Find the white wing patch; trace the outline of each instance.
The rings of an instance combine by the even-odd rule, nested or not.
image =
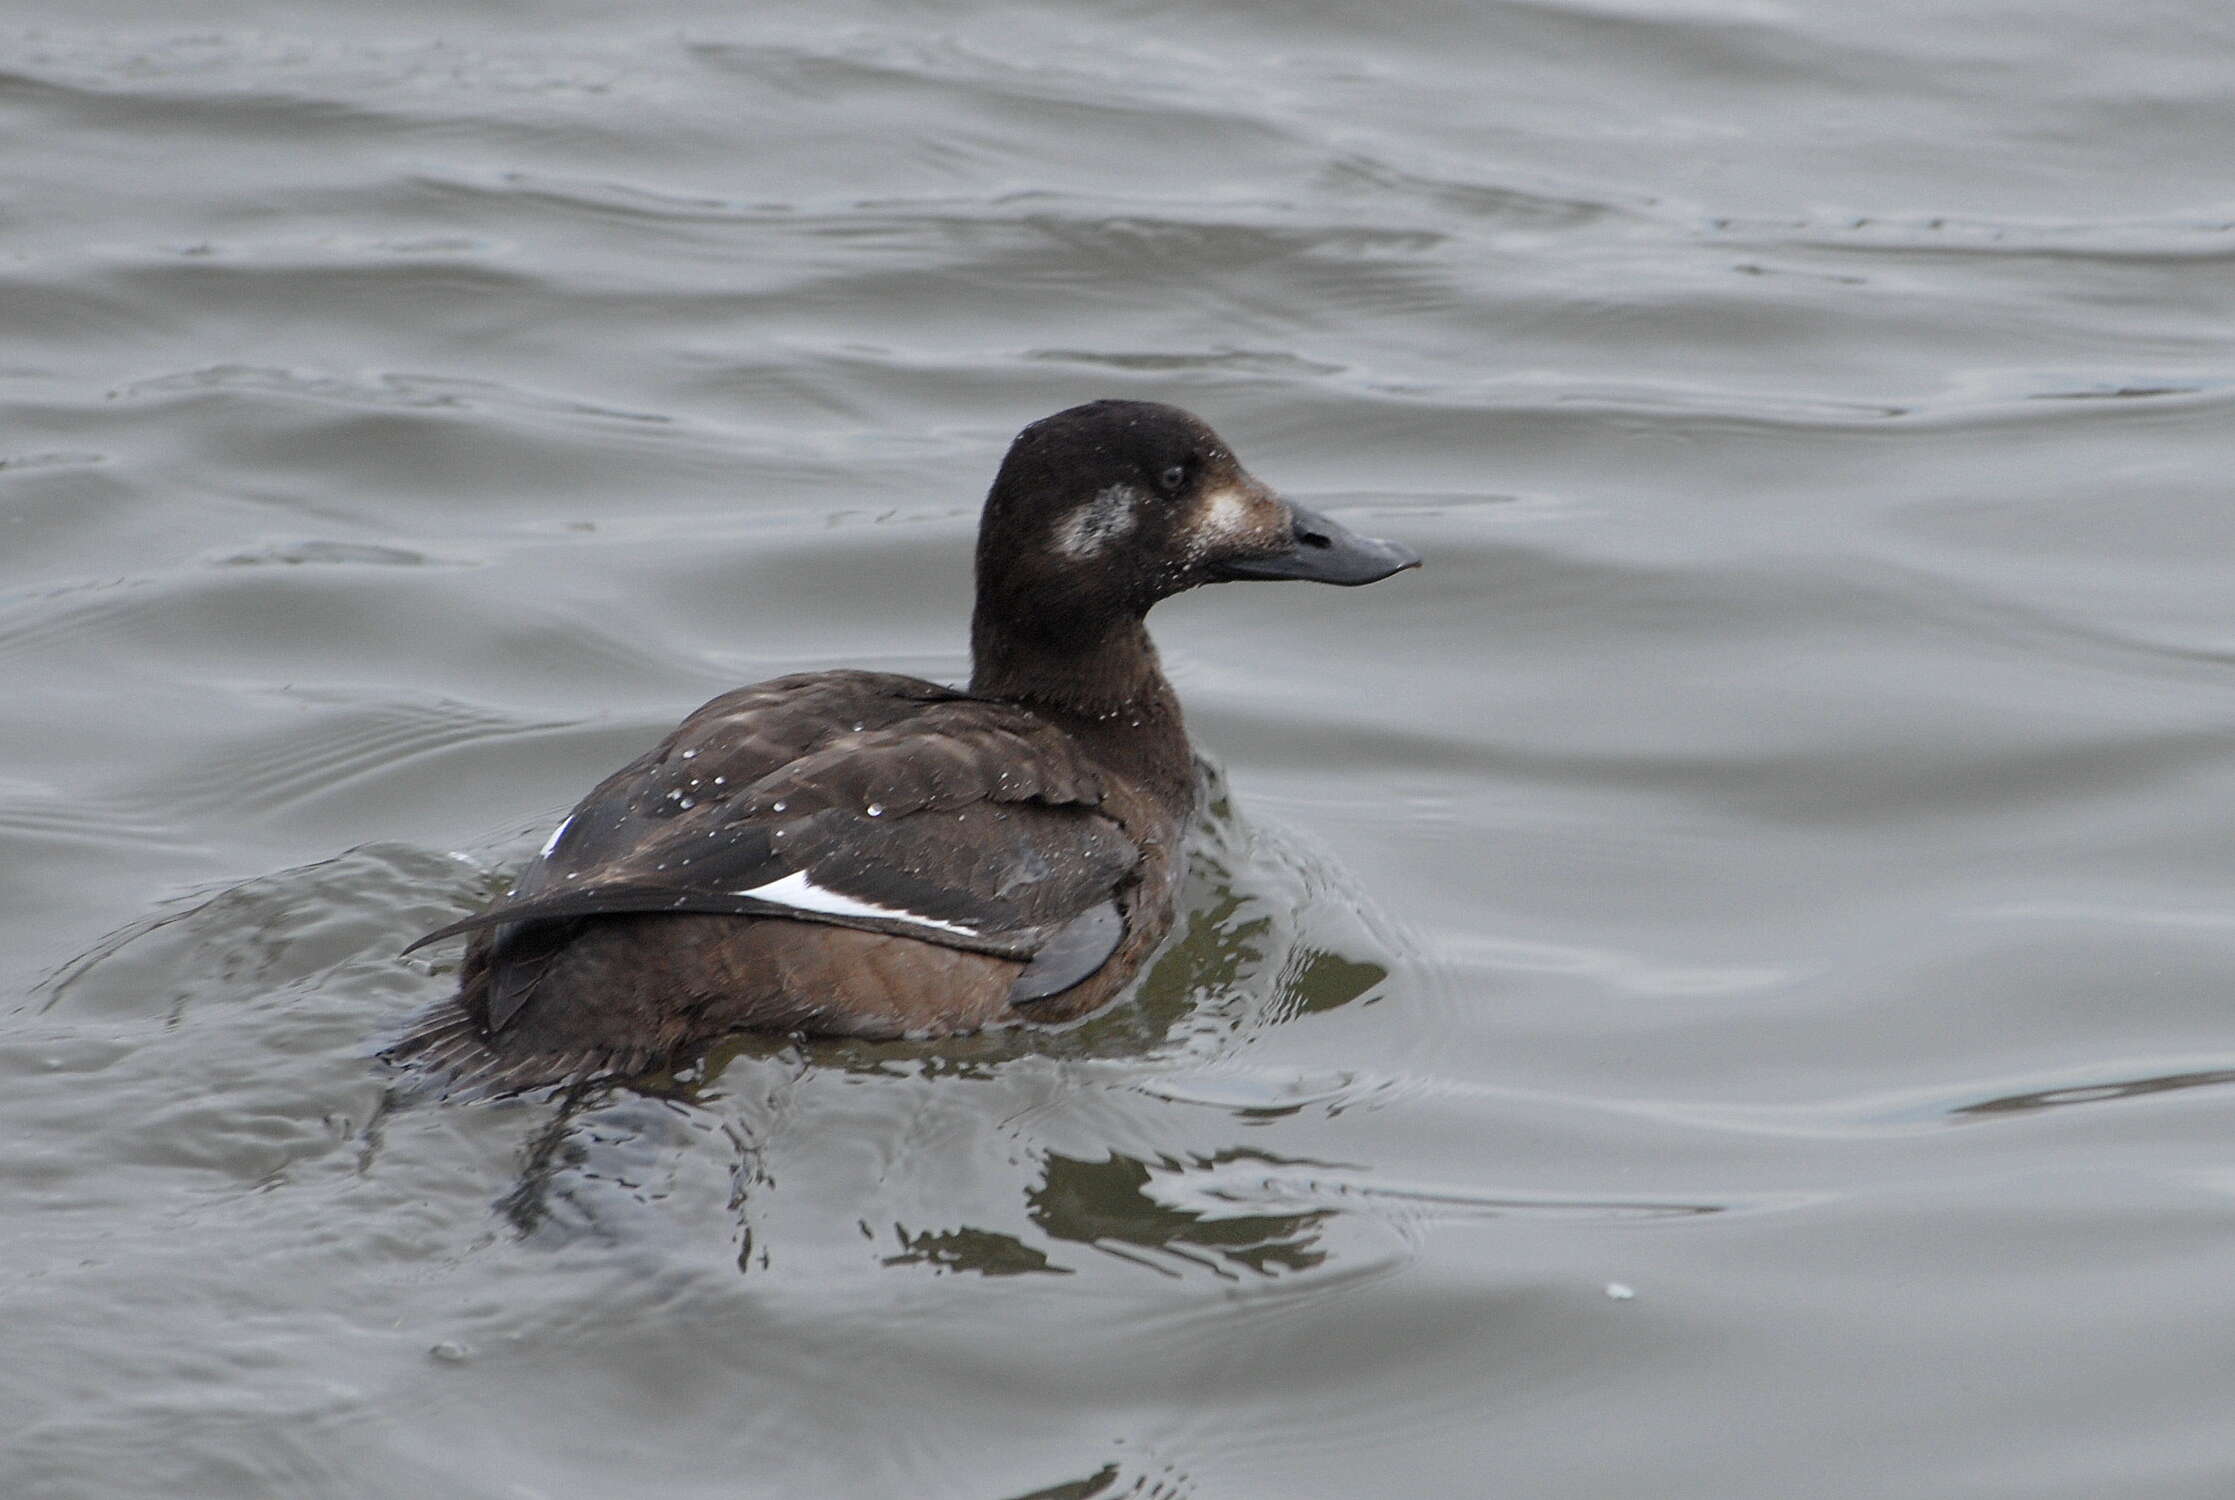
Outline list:
[[[886,919],[968,937],[982,936],[977,929],[866,901],[814,885],[805,872],[794,872],[774,881],[732,894],[823,915]]]
[[[546,841],[539,852],[539,858],[546,859],[551,857],[571,825],[574,816],[570,815],[559,824]]]
[[[1074,510],[1056,526],[1052,541],[1057,551],[1070,558],[1082,560],[1099,555],[1111,545],[1131,534],[1137,522],[1137,511],[1141,496],[1135,487],[1121,483],[1108,486],[1096,494],[1090,501]]]

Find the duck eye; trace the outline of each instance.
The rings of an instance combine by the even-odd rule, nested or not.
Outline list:
[[[1176,494],[1183,486],[1187,477],[1186,466],[1176,464],[1166,469],[1160,477],[1160,486],[1168,493]]]

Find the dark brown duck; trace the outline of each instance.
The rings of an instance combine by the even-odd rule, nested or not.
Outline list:
[[[885,672],[833,671],[786,676],[720,696],[690,715],[659,746],[606,779],[572,811],[501,902],[412,946],[470,933],[457,995],[429,1012],[386,1055],[431,1067],[457,1086],[502,1090],[633,1073],[678,1062],[724,1033],[748,1030],[876,1037],[927,1036],[1079,1018],[1112,1000],[1171,928],[1180,873],[1179,845],[1196,800],[1192,748],[1143,620],[1155,602],[1201,584],[1250,578],[1366,584],[1419,564],[1407,547],[1360,537],[1261,485],[1199,418],[1164,404],[1100,400],[1028,426],[1009,449],[984,508],[977,547],[972,679],[966,691]]]

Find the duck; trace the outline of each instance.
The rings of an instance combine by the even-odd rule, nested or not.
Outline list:
[[[885,671],[827,670],[783,676],[719,695],[584,796],[494,905],[423,935],[404,952],[467,936],[455,993],[422,1014],[382,1055],[444,1081],[445,1091],[499,1094],[671,1071],[733,1032],[918,1040],[1004,1027],[1063,1025],[1112,1004],[1173,928],[1184,864],[1182,843],[1200,800],[1195,753],[1144,619],[1157,602],[1202,585],[1253,579],[1364,586],[1421,564],[1411,547],[1359,535],[1259,482],[1204,420],[1169,404],[1109,399],[1072,407],[1024,427],[999,465],[977,531],[969,684],[959,688]]]

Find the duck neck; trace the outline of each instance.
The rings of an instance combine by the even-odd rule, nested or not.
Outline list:
[[[1113,770],[1154,786],[1166,796],[1184,801],[1191,797],[1194,770],[1177,699],[1142,620],[1128,617],[1102,629],[1035,637],[999,627],[982,608],[972,622],[973,674],[969,690],[977,696],[1016,703],[1062,725]]]

